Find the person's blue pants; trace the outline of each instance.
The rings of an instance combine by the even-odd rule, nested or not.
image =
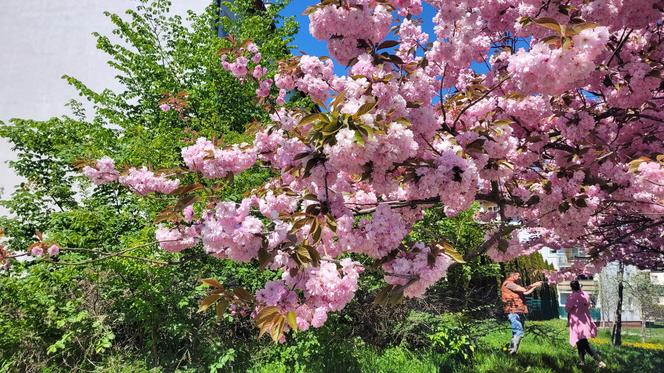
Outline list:
[[[512,337],[509,350],[510,354],[516,354],[518,350],[520,342],[525,333],[524,327],[525,323],[525,319],[523,314],[517,313],[511,313],[507,315],[511,325]]]
[[[524,323],[525,325],[525,320],[522,314],[518,313],[511,313],[507,315],[511,325],[512,335],[515,336],[521,337],[525,334]]]

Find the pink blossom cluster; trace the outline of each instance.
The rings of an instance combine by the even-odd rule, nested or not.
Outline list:
[[[169,252],[178,252],[194,246],[200,241],[200,233],[196,226],[170,228],[160,225],[157,229],[155,234],[156,240],[159,244],[161,248]]]
[[[401,23],[399,27],[399,34],[400,42],[397,54],[404,62],[409,61],[414,61],[417,49],[419,47],[426,45],[429,40],[429,35],[422,31],[422,27],[411,20],[406,18]]]
[[[291,138],[285,137],[283,131],[274,131],[270,134],[266,131],[260,131],[256,136],[254,144],[258,157],[258,159],[277,168],[286,168],[296,163],[295,157],[311,149],[303,143],[299,138]],[[290,126],[290,117],[286,114],[280,117],[285,121],[289,121],[285,124]]]
[[[222,65],[224,69],[231,72],[235,77],[239,79],[243,79],[249,73],[248,64],[249,60],[246,57],[240,56],[233,63],[229,62],[222,58]]]
[[[85,166],[82,171],[84,175],[90,179],[95,185],[100,185],[108,183],[117,181],[119,176],[119,172],[115,168],[114,161],[110,158],[105,156],[100,159],[96,161],[95,167]]]
[[[384,39],[388,33],[392,20],[389,10],[383,5],[372,6],[370,0],[349,0],[347,6],[340,6],[336,4],[320,8],[309,16],[310,24],[310,32],[317,40],[327,40],[330,54],[342,64],[346,64],[353,58],[362,53],[362,49],[358,48],[358,40],[362,39],[372,43],[376,43]]]
[[[330,83],[334,76],[333,69],[333,64],[330,59],[322,60],[318,57],[305,55],[300,58],[298,66],[302,74],[302,76],[294,80],[294,86],[314,99],[320,102],[326,101],[329,97],[331,88]],[[283,77],[279,88],[286,89],[292,85],[290,81]]]
[[[542,43],[537,43],[527,52],[522,48],[515,54],[508,57],[508,71],[516,77],[515,81],[519,83],[518,88],[525,93],[559,94],[577,85],[583,86],[591,74],[595,70],[597,58],[601,56],[609,36],[607,27],[598,27],[593,29],[582,30],[580,34],[573,37],[573,45],[570,49],[554,48]]]
[[[637,170],[637,174],[630,187],[633,198],[640,203],[640,207],[643,211],[648,213],[652,216],[664,217],[664,182],[664,164],[659,162],[647,161],[640,164]]]
[[[446,78],[450,76],[452,83],[461,71],[469,66],[471,62],[487,54],[491,46],[491,36],[484,32],[486,21],[480,7],[473,7],[467,1],[449,1],[440,3],[437,13],[433,20],[435,24],[434,30],[437,37],[430,50],[425,53],[428,60],[437,62],[432,67],[432,71],[440,75],[444,70]]]
[[[591,276],[598,273],[607,265],[606,261],[601,260],[591,263],[580,261],[574,262],[571,266],[560,271],[544,271],[548,282],[554,284],[565,281],[571,281],[577,279],[580,275],[587,276]]]
[[[267,78],[268,69],[260,64],[262,56],[257,45],[250,41],[245,48],[240,48],[239,54],[232,63],[228,61],[228,55],[222,55],[221,60],[222,67],[227,71],[231,72],[236,78],[243,82],[250,72],[252,77],[258,84],[256,91],[256,96],[260,98],[268,97],[274,80]]]
[[[555,249],[562,249],[565,247],[560,244],[560,238],[556,236],[552,230],[541,228],[532,228],[526,229],[516,230],[512,232],[507,242],[508,246],[502,249],[497,241],[486,253],[493,261],[500,262],[504,262],[512,260],[520,256],[530,255],[544,248]]]
[[[285,281],[281,280],[277,280],[275,281],[270,281],[266,283],[264,288],[257,291],[256,294],[256,299],[258,303],[264,306],[279,306],[282,310],[283,313],[293,310],[297,305],[298,301],[298,294],[288,288]]]
[[[219,259],[227,258],[241,262],[247,262],[256,257],[262,243],[263,223],[257,218],[250,215],[251,207],[254,203],[251,199],[245,199],[239,206],[232,202],[220,202],[202,218],[201,236],[205,251]]]
[[[280,214],[288,214],[294,212],[298,202],[297,198],[281,194],[275,196],[273,192],[269,191],[264,197],[259,200],[259,211],[265,216],[274,220],[278,219]]]
[[[440,152],[440,156],[434,160],[433,165],[420,167],[416,171],[419,178],[409,191],[412,199],[438,197],[445,207],[445,214],[452,216],[469,208],[475,197],[478,181],[477,170],[473,162],[458,156],[453,150],[445,150]]]
[[[409,231],[409,226],[398,211],[385,204],[382,204],[377,207],[370,220],[366,219],[359,220],[359,228],[352,228],[352,217],[348,216],[339,218],[338,229],[339,243],[345,250],[355,252],[362,253],[374,258],[382,258],[397,247]]]
[[[409,252],[400,252],[396,258],[384,264],[383,269],[385,272],[385,280],[388,284],[405,286],[404,296],[408,298],[415,298],[422,297],[428,288],[445,276],[449,267],[454,262],[448,256],[441,254],[437,254],[432,258],[433,255],[430,248],[421,243],[416,243]]]
[[[182,157],[185,163],[190,170],[199,172],[208,179],[221,178],[225,177],[230,173],[239,173],[251,167],[256,161],[256,153],[252,148],[246,149],[242,149],[240,145],[235,144],[227,149],[218,149],[210,140],[200,137],[195,144],[182,149]]]
[[[131,167],[126,175],[121,175],[118,179],[119,183],[127,187],[135,193],[139,195],[146,195],[153,192],[167,194],[171,193],[179,187],[180,183],[180,179],[169,179],[162,174],[158,175],[144,167],[138,169]]]
[[[298,309],[298,327],[303,326],[302,330],[306,330],[306,322],[315,327],[319,327],[323,325],[327,318],[327,313],[342,310],[353,297],[358,286],[359,275],[364,269],[357,263],[347,258],[340,260],[341,274],[336,264],[324,261],[318,268],[312,268],[303,279],[294,278],[288,279],[288,275],[286,281],[293,281],[294,284],[303,285],[304,294],[308,308],[313,310],[311,318],[308,317],[308,312],[302,312],[306,309]]]
[[[43,245],[36,245],[30,250],[30,254],[35,257],[40,257],[44,255],[45,254]],[[46,250],[46,254],[51,257],[57,256],[60,252],[60,247],[56,244],[51,244]]]
[[[364,270],[358,263],[348,258],[339,261],[340,269],[334,262],[324,261],[316,268],[310,268],[294,277],[285,271],[282,280],[268,282],[265,287],[256,293],[256,298],[259,306],[278,306],[283,314],[293,310],[296,314],[296,321],[298,330],[306,330],[311,326],[318,328],[326,322],[328,313],[341,310],[353,298],[358,286],[359,275]],[[296,290],[302,291],[303,296],[302,300],[298,296]]]
[[[179,179],[170,179],[162,174],[158,175],[144,167],[137,169],[133,167],[128,170],[126,174],[121,175],[115,168],[113,160],[108,157],[104,157],[97,161],[95,167],[88,166],[84,167],[82,171],[84,175],[91,179],[94,184],[99,185],[117,181],[139,195],[146,195],[153,192],[167,194],[171,193],[179,187],[180,183]]]
[[[423,9],[421,0],[390,0],[391,5],[398,9],[399,9],[399,15],[406,16],[410,14],[415,15],[419,15]]]

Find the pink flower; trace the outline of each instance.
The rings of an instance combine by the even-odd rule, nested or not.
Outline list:
[[[59,254],[60,250],[59,246],[55,244],[52,244],[47,250],[49,256],[56,256]]]
[[[43,255],[44,255],[44,251],[42,247],[40,246],[36,246],[31,249],[31,255],[35,257],[39,257]]]
[[[159,105],[160,110],[161,110],[165,112],[171,110],[171,106],[167,104],[163,104]]]
[[[132,167],[129,170],[127,175],[121,176],[118,179],[119,183],[128,187],[135,193],[141,195],[145,195],[153,192],[157,192],[165,194],[169,194],[179,187],[180,181],[176,179],[168,179],[163,174],[159,175],[155,175],[152,171],[147,170],[145,167],[138,169]]]
[[[183,227],[172,229],[167,228],[163,226],[159,226],[155,235],[160,246],[165,250],[171,252],[179,252],[185,249],[195,246],[199,241],[199,233],[196,227]]]
[[[206,178],[221,178],[225,177],[230,173],[238,173],[245,170],[253,165],[256,161],[256,153],[254,148],[241,148],[237,144],[227,149],[217,149],[212,142],[204,138],[199,138],[195,144],[182,149],[182,156],[188,168],[194,171],[201,172]]]
[[[259,52],[259,50],[256,44],[254,43],[249,43],[247,46],[247,51],[253,54],[255,54]]]
[[[324,307],[319,307],[314,310],[314,311],[311,323],[312,326],[318,328],[322,326],[325,322],[327,319],[327,311]]]
[[[259,97],[265,97],[269,96],[272,83],[272,79],[268,79],[260,82],[259,88],[256,91],[256,95]]]
[[[194,210],[193,205],[190,205],[186,207],[185,208],[183,211],[184,220],[189,223],[191,223],[193,220],[194,214]]]
[[[114,161],[110,158],[105,156],[98,160],[95,167],[85,166],[82,171],[84,175],[90,179],[96,185],[100,185],[112,182],[117,181],[119,176],[119,172],[115,168]]]
[[[252,75],[255,79],[260,80],[263,75],[267,72],[267,69],[258,65],[254,68]]]
[[[433,259],[433,263],[430,265],[430,260],[431,250],[427,247],[420,243],[414,245],[411,253],[400,253],[397,258],[383,265],[383,269],[386,271],[385,281],[390,284],[404,285],[409,284],[404,291],[404,296],[408,298],[415,298],[422,297],[427,289],[439,280],[446,275],[447,270],[453,261],[447,256],[442,254],[437,254]]]

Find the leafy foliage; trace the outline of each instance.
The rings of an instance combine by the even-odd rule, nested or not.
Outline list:
[[[168,14],[169,2],[164,0],[144,1],[124,15],[106,13],[115,28],[112,35],[94,34],[99,49],[108,55],[110,65],[116,69],[121,89],[95,91],[73,76],[64,77],[94,109],[87,114],[81,102],[68,103],[74,115],[42,121],[19,119],[0,125],[0,136],[8,139],[18,157],[10,166],[26,181],[6,200],[1,202],[13,215],[0,218],[0,225],[6,233],[6,247],[19,252],[29,246],[38,230],[64,247],[59,257],[17,262],[0,277],[0,355],[5,370],[35,371],[55,366],[85,369],[109,358],[110,367],[118,354],[143,356],[146,366],[208,366],[221,370],[234,358],[257,346],[237,346],[231,351],[226,343],[253,333],[250,323],[231,324],[232,316],[227,313],[219,322],[205,314],[197,314],[195,306],[207,289],[195,286],[201,278],[214,277],[230,287],[242,286],[253,290],[275,275],[269,271],[259,272],[256,266],[222,262],[193,251],[178,255],[166,253],[154,246],[153,218],[171,201],[158,198],[140,200],[120,188],[109,186],[94,187],[76,171],[80,160],[110,154],[125,165],[148,164],[154,168],[173,167],[181,162],[175,151],[199,136],[223,135],[222,143],[245,142],[244,128],[247,123],[265,118],[265,112],[253,103],[254,89],[238,84],[219,64],[219,50],[229,44],[217,35],[217,25],[227,33],[254,40],[271,61],[289,54],[288,44],[297,27],[294,21],[276,16],[285,3],[279,2],[258,12],[253,1],[235,1],[226,6],[236,15],[233,20],[218,17],[218,10],[211,7],[202,14],[189,13],[185,19]],[[240,199],[245,191],[263,182],[269,174],[258,168],[234,179],[233,184],[218,192],[226,198]],[[173,109],[164,112],[159,106],[167,102]]]

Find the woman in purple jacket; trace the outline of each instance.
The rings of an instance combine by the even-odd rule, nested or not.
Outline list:
[[[581,290],[580,284],[577,280],[570,282],[570,286],[573,292],[569,296],[566,303],[565,308],[568,314],[567,323],[569,330],[569,341],[572,346],[576,346],[579,354],[580,362],[581,367],[585,365],[585,356],[587,352],[590,355],[598,362],[598,366],[602,368],[606,366],[598,354],[589,343],[588,338],[592,338],[596,336],[597,332],[597,328],[591,317],[589,310],[590,306],[590,302],[588,294]]]

